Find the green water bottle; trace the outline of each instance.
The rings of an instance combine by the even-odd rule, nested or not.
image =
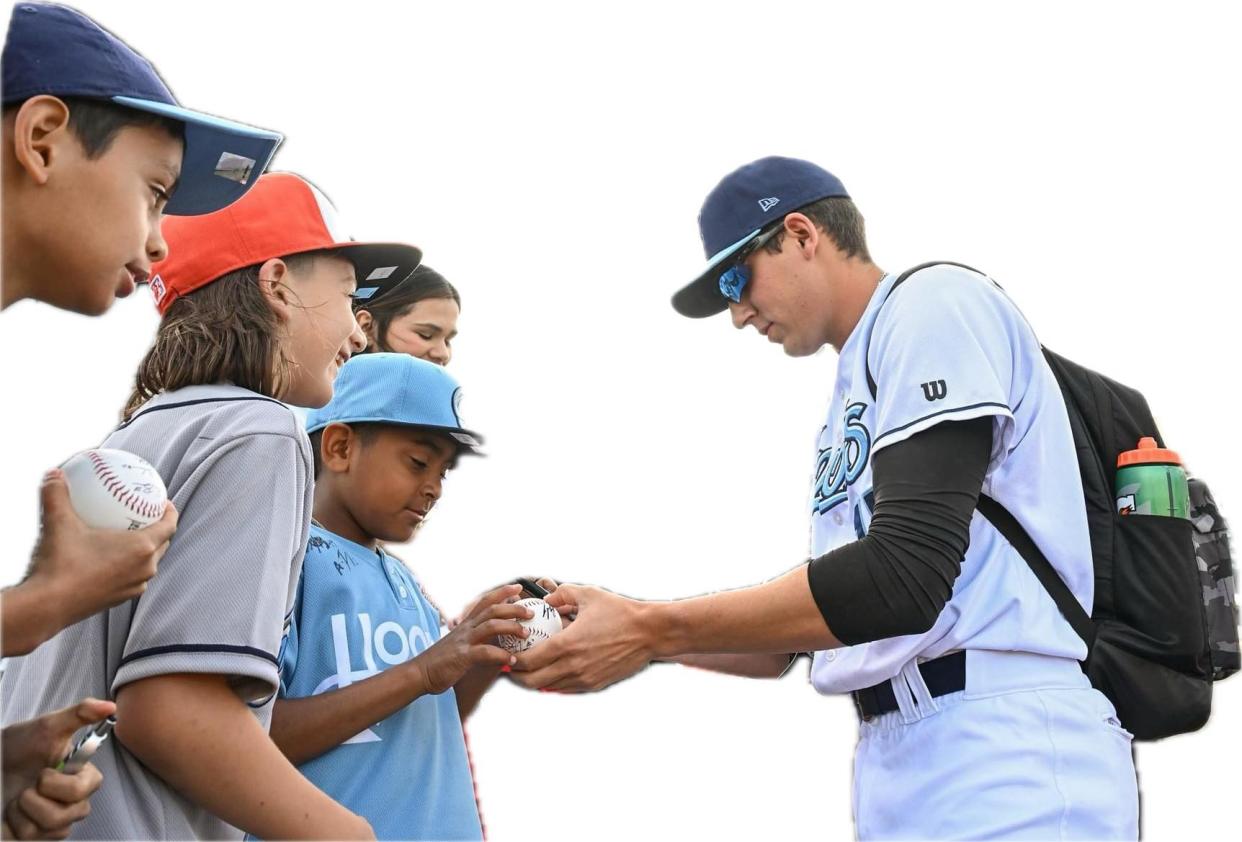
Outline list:
[[[1117,512],[1122,515],[1153,515],[1189,518],[1189,492],[1186,473],[1177,452],[1158,447],[1154,438],[1144,437],[1138,442],[1138,449],[1119,453],[1115,482]]]

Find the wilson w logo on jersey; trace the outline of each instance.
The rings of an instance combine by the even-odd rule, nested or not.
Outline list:
[[[926,400],[930,402],[943,399],[947,396],[948,392],[945,379],[922,383],[921,387]]]

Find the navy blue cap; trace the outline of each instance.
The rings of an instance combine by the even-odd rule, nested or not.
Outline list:
[[[727,266],[727,259],[741,249],[771,223],[818,200],[830,197],[849,197],[840,179],[818,166],[805,160],[773,156],[754,161],[725,176],[706,198],[699,215],[699,227],[708,265],[695,280],[677,292],[672,299],[673,306],[680,314],[694,318],[708,317],[727,310],[727,301],[718,288],[719,275]]]
[[[14,7],[2,56],[3,102],[6,107],[38,95],[96,98],[165,117],[185,124],[185,147],[179,184],[164,212],[171,215],[198,215],[220,210],[243,196],[266,168],[282,138],[280,134],[182,108],[149,62],[125,43],[76,10],[64,6],[40,3],[23,3]]]
[[[309,410],[306,420],[306,433],[313,433],[333,423],[377,423],[420,428],[444,434],[453,439],[462,451],[478,454],[483,438],[462,426],[459,415],[461,392],[459,384],[442,366],[401,353],[369,353],[352,357],[340,370],[335,381],[333,398],[325,407]]]

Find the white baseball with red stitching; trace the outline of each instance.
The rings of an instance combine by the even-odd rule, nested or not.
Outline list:
[[[527,598],[515,603],[530,608],[534,615],[531,619],[519,620],[520,625],[529,630],[529,635],[524,638],[511,635],[500,635],[498,641],[501,647],[515,654],[526,650],[544,641],[561,630],[563,626],[561,617],[557,610],[540,598]]]
[[[154,467],[137,455],[117,449],[91,449],[75,454],[61,466],[67,481],[70,498],[76,512],[90,527],[129,530],[140,529],[162,518],[167,500],[166,487]]]

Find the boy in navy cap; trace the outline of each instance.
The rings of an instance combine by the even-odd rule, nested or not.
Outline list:
[[[443,480],[462,454],[476,453],[481,439],[461,425],[457,411],[460,388],[441,366],[403,354],[375,353],[350,359],[336,378],[334,400],[306,417],[316,463],[314,518],[291,623],[280,657],[281,690],[273,712],[271,737],[307,778],[347,808],[367,818],[379,839],[480,839],[482,834],[459,712],[464,703],[453,690],[469,675],[494,677],[513,657],[494,643],[498,634],[526,635],[518,620],[531,616],[525,607],[506,603],[522,589],[514,584],[487,592],[460,623],[441,637],[441,618],[404,565],[385,551],[379,542],[408,542],[441,496]]]
[[[3,117],[0,309],[27,297],[89,315],[99,315],[149,277],[152,262],[166,258],[167,249],[159,227],[162,214],[198,215],[221,209],[247,193],[273,155],[281,135],[181,108],[149,63],[120,40],[77,11],[57,4],[23,3],[14,8],[3,52]],[[176,525],[176,510],[170,505],[163,520],[145,530],[123,534],[89,529],[75,516],[60,472],[51,471],[43,484],[43,533],[27,580],[4,592],[3,655],[25,654],[67,625],[135,595],[151,574]]]
[[[1,60],[3,94],[0,217],[0,310],[27,297],[87,315],[99,315],[148,278],[151,263],[167,255],[159,223],[162,214],[200,214],[218,210],[245,194],[269,162],[282,136],[181,108],[149,63],[120,40],[74,9],[42,3],[23,3],[14,8]],[[89,529],[72,510],[62,474],[52,470],[43,482],[43,534],[24,583],[3,592],[3,656],[28,653],[63,627],[139,593],[156,568],[178,521],[171,503],[161,521],[144,530],[128,532]],[[85,800],[100,784],[99,772],[91,765],[71,776],[44,768],[62,757],[74,730],[111,714],[113,703],[87,699],[77,706],[5,729],[4,836],[60,835],[89,808]]]
[[[182,108],[148,62],[120,40],[77,11],[57,4],[25,3],[14,8],[3,53],[3,306],[28,297],[88,315],[99,315],[147,279],[151,265],[167,251],[158,226],[162,214],[195,215],[222,209],[245,193],[264,170],[282,136]]]

